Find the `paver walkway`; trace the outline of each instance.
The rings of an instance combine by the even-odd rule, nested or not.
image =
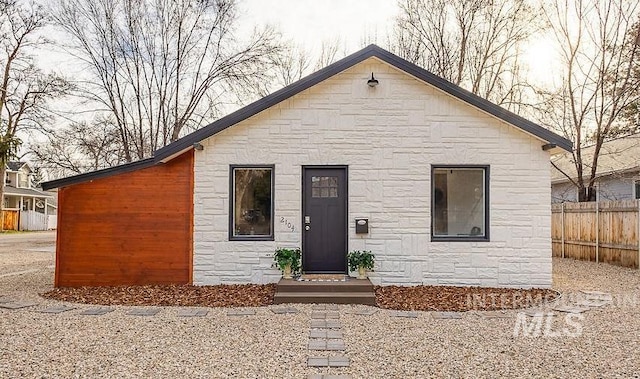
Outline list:
[[[341,329],[339,309],[337,305],[324,305],[320,304],[312,307],[308,349],[311,355],[307,358],[307,366],[317,368],[328,368],[349,367],[350,359],[344,353],[340,354],[337,352],[344,352],[346,348]],[[312,374],[307,378],[312,379],[319,379],[338,378],[347,379],[352,376],[324,374]],[[330,356],[317,355],[317,352],[329,352]]]

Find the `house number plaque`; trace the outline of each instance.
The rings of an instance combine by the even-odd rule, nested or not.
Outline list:
[[[284,224],[284,226],[292,232],[294,232],[296,231],[296,227],[290,221],[284,217],[281,217],[280,219],[280,223],[283,224]]]

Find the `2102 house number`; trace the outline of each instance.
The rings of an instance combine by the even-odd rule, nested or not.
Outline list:
[[[285,225],[291,232],[295,232],[296,228],[292,223],[285,218],[283,217],[280,218],[280,223]]]

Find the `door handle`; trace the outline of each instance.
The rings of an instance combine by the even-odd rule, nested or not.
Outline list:
[[[305,231],[309,231],[310,230],[310,226],[308,225],[305,226]]]

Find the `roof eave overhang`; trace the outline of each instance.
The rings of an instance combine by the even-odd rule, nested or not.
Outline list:
[[[64,187],[70,185],[110,176],[117,173],[125,173],[152,166],[156,163],[153,158],[148,158],[142,160],[96,171],[81,174],[42,183],[42,187],[44,191],[50,190],[56,188]]]
[[[602,172],[596,174],[596,179],[614,175],[618,175],[631,173],[640,171],[640,166],[635,166],[637,167],[633,167],[620,170],[613,170]],[[560,184],[565,183],[571,181],[566,177],[559,177],[561,178],[552,179],[551,182],[553,184]],[[577,181],[577,177],[572,177],[570,180]]]
[[[54,197],[50,195],[46,195],[42,194],[43,195],[37,194],[26,194],[10,192],[5,191],[4,194],[6,196],[24,197],[43,198],[52,198]]]
[[[198,143],[287,99],[371,57],[375,57],[405,72],[410,75],[439,89],[497,118],[534,136],[547,144],[555,144],[557,148],[572,152],[572,142],[538,125],[502,108],[431,73],[418,66],[399,57],[375,45],[370,45],[365,48],[338,61],[236,111],[156,151],[151,158],[125,165],[43,183],[43,189],[47,190],[120,173],[131,171],[157,164],[166,162],[182,154]]]

